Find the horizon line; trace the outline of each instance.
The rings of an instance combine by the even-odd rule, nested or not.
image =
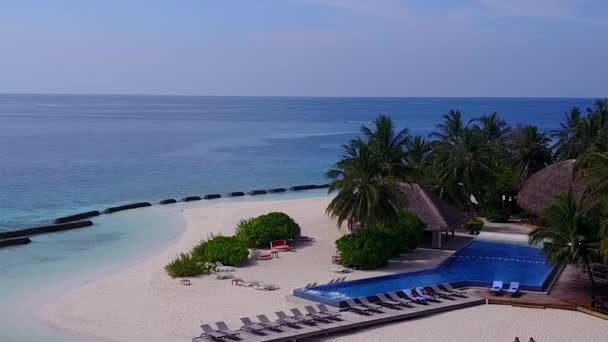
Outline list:
[[[0,92],[0,96],[11,95],[30,95],[53,96],[115,96],[168,97],[204,97],[249,98],[358,98],[387,99],[428,98],[458,99],[473,98],[498,99],[601,99],[608,98],[608,96],[590,96],[586,97],[574,96],[425,96],[375,96],[365,95],[351,96],[321,95],[221,95],[199,94],[175,94],[133,93],[77,93],[55,92],[33,92],[29,93],[23,92]]]

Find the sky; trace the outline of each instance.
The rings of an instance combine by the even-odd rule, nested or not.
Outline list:
[[[70,93],[278,96],[415,96],[608,97],[608,19],[608,1],[604,0],[123,0],[13,0],[0,0],[0,93]]]

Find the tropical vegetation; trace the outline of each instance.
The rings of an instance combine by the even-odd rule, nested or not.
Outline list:
[[[508,125],[497,112],[469,119],[459,110],[448,111],[427,138],[413,134],[406,128],[399,130],[390,117],[380,114],[370,126],[362,125],[361,135],[343,146],[343,156],[326,174],[331,181],[329,191],[336,194],[326,209],[328,215],[336,219],[339,227],[346,225],[348,229],[361,234],[342,238],[338,246],[347,253],[347,264],[358,257],[353,246],[372,252],[374,262],[367,260],[357,260],[368,265],[384,263],[384,254],[373,248],[387,234],[386,227],[398,227],[403,200],[399,193],[399,182],[417,183],[467,212],[470,219],[477,220],[480,215],[491,221],[506,222],[517,207],[504,201],[515,195],[528,177],[556,161],[576,159],[576,177],[587,186],[583,196],[557,199],[556,205],[563,205],[566,200],[575,199],[577,215],[585,218],[567,229],[578,234],[578,248],[594,240],[594,245],[585,245],[585,249],[566,253],[558,248],[559,242],[549,243],[545,249],[550,259],[557,262],[578,263],[602,261],[608,264],[608,101],[598,99],[592,107],[584,110],[574,107],[565,114],[563,123],[556,129],[545,133],[532,125]],[[544,233],[551,226],[558,226],[553,206],[542,218],[544,223],[529,239],[536,243],[551,237]],[[554,253],[561,256],[554,259]]]
[[[236,236],[245,246],[253,248],[268,247],[271,241],[276,240],[288,240],[297,239],[300,235],[300,227],[291,217],[284,213],[278,212],[272,212],[258,217],[242,220],[237,226],[237,231]]]

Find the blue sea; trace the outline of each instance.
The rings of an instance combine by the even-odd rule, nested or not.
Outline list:
[[[327,182],[323,174],[341,155],[341,145],[357,135],[362,124],[367,124],[380,113],[391,115],[399,128],[408,127],[412,133],[428,135],[447,110],[460,109],[469,119],[497,111],[507,122],[536,124],[544,131],[558,127],[565,111],[576,105],[585,108],[593,104],[594,99],[484,98],[343,98],[231,97],[74,95],[0,95],[0,230],[8,230],[41,224],[59,216],[136,201],[157,201],[164,198],[290,186],[300,184]],[[0,249],[0,341],[74,341],[91,340],[54,329],[36,318],[35,313],[46,300],[103,275],[114,272],[156,252],[178,237],[184,226],[177,210],[190,206],[209,205],[207,201],[164,207],[158,206],[94,218],[95,226],[86,229],[34,237],[31,245]],[[254,200],[323,195],[323,191],[316,191],[257,197]],[[234,201],[252,200],[248,197]]]

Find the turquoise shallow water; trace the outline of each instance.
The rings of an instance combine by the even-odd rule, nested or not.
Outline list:
[[[312,190],[304,192],[220,200],[183,203],[165,206],[157,206],[101,216],[94,219],[95,225],[87,228],[62,233],[34,236],[30,245],[0,249],[0,304],[0,341],[28,341],[41,340],[53,342],[66,341],[97,341],[89,337],[80,336],[48,326],[46,322],[37,320],[36,313],[45,302],[69,290],[133,265],[147,256],[154,254],[176,242],[185,225],[180,211],[185,208],[205,206],[225,202],[259,201],[302,198],[325,195],[325,191]]]
[[[592,105],[594,99],[422,98],[313,98],[53,95],[0,95],[0,231],[38,224],[59,216],[135,201],[156,201],[162,198],[256,189],[325,182],[324,173],[339,158],[341,145],[357,135],[360,125],[374,119],[378,113],[390,114],[399,127],[408,127],[414,133],[427,135],[447,110],[460,109],[470,118],[497,111],[510,123],[526,122],[538,125],[544,130],[557,127],[564,112],[574,105],[585,107]],[[95,218],[95,226],[75,231],[35,237],[30,245],[0,250],[0,341],[82,341],[84,338],[55,330],[36,320],[33,314],[46,300],[98,277],[125,267],[163,248],[177,237],[183,225],[175,207],[155,207]],[[279,198],[321,195],[314,192],[275,195]],[[187,205],[207,205],[206,201]]]

